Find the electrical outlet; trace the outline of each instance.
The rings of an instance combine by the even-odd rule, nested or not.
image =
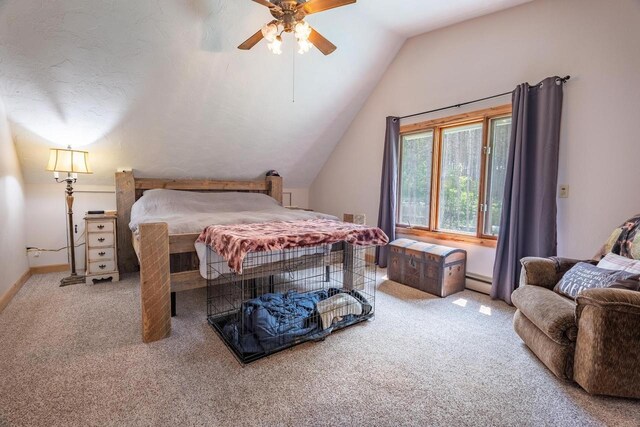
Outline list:
[[[559,184],[559,198],[568,198],[569,196],[569,185],[565,184],[561,184],[560,186]]]

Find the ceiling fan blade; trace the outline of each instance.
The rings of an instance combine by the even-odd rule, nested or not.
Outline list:
[[[269,8],[273,8],[278,6],[277,5],[267,0],[253,0],[253,1]]]
[[[254,46],[260,41],[264,38],[263,37],[262,30],[258,30],[257,32],[240,45],[239,44],[238,49],[247,50],[251,49]]]
[[[310,0],[305,3],[301,5],[307,15],[320,12],[331,9],[351,4],[356,3],[357,0]]]
[[[317,48],[325,55],[328,55],[334,52],[338,48],[328,40],[321,35],[315,30],[312,27],[308,40],[310,42]]]

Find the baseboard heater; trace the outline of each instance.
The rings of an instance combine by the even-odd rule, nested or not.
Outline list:
[[[468,289],[472,290],[489,295],[491,290],[492,278],[485,276],[473,273],[467,273],[465,287]]]

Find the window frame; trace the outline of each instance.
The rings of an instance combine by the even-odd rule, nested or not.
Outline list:
[[[422,134],[431,132],[432,156],[432,172],[430,180],[431,182],[431,188],[429,194],[429,225],[431,221],[431,216],[433,193],[433,159],[435,155],[434,149],[435,151],[436,140],[435,142],[436,134],[430,129],[425,129],[403,134],[401,131],[400,138],[400,144],[398,152],[398,174],[397,181],[396,220],[396,225],[400,224],[402,195],[401,181],[402,179],[403,151],[404,136]],[[413,228],[429,230],[430,225],[426,227],[422,226],[412,226],[402,223],[402,226],[408,228]]]
[[[503,105],[451,116],[400,126],[399,163],[398,167],[397,194],[401,195],[402,170],[401,170],[404,136],[429,131],[433,131],[432,149],[431,186],[430,198],[429,221],[428,227],[400,223],[400,208],[401,198],[397,197],[396,216],[396,234],[428,237],[443,240],[451,240],[496,247],[498,236],[484,234],[486,212],[482,209],[487,202],[487,177],[489,161],[489,156],[487,148],[490,144],[490,128],[491,120],[512,116],[512,104]],[[483,123],[482,140],[481,167],[479,186],[477,230],[475,234],[462,233],[446,230],[439,230],[438,223],[441,184],[440,179],[442,166],[443,136],[443,129],[478,123]]]

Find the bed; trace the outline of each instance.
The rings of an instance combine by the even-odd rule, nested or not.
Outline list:
[[[338,220],[335,216],[304,210],[293,210],[282,207],[274,198],[262,193],[234,192],[215,192],[197,193],[186,191],[166,189],[152,189],[147,191],[133,204],[129,227],[136,237],[139,224],[167,222],[169,235],[190,234],[199,233],[210,225],[251,224],[279,221],[290,221],[316,219],[325,219]],[[206,266],[206,247],[204,243],[195,242],[195,246],[201,277],[209,278]],[[310,248],[302,252],[303,256],[320,253],[326,254],[330,249],[329,245],[316,248]],[[250,254],[247,260],[250,267],[259,266],[259,260]]]
[[[282,207],[282,178],[278,176],[267,176],[264,180],[252,181],[184,180],[145,178],[136,178],[132,171],[116,172],[116,192],[118,216],[117,228],[119,270],[123,273],[140,271],[142,326],[142,337],[144,342],[152,342],[169,336],[171,329],[171,293],[207,286],[196,252],[195,242],[204,227],[213,223],[238,223],[238,215],[230,215],[231,207],[226,213],[206,215],[207,193],[216,192],[220,203],[230,205],[238,212],[243,212],[240,222],[259,222],[292,219],[317,218],[335,218],[328,215],[289,209]],[[306,253],[301,268],[312,264],[325,263],[342,263],[344,255],[341,250],[328,253],[324,250]],[[233,200],[240,193],[255,193],[261,207],[252,211],[246,199],[237,203]],[[156,190],[180,190],[180,194],[172,191],[169,197]],[[144,196],[152,201],[143,205],[135,203]],[[184,192],[206,193],[201,195],[191,193],[192,199],[184,198]],[[250,269],[242,273],[247,277],[252,277]]]

